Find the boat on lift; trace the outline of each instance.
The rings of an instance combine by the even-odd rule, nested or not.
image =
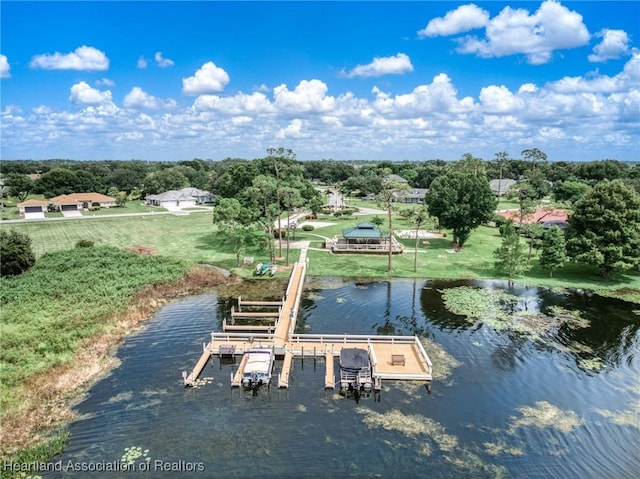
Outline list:
[[[254,348],[249,350],[244,353],[247,357],[242,377],[242,385],[247,389],[254,389],[264,385],[269,386],[271,381],[275,357],[273,349],[263,348]]]
[[[348,392],[358,395],[362,392],[369,393],[373,390],[373,383],[371,363],[368,350],[359,348],[345,348],[340,351],[340,387],[342,395]]]

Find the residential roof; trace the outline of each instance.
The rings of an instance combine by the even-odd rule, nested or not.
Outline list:
[[[390,174],[385,177],[386,182],[387,181],[392,181],[398,183],[405,184],[409,183],[407,182],[409,181],[399,175],[395,174]]]
[[[359,223],[357,226],[349,228],[345,228],[342,233],[344,238],[349,239],[354,239],[358,238],[367,239],[375,239],[386,238],[390,235],[382,233],[374,224],[368,223]]]
[[[402,198],[424,198],[429,190],[425,188],[414,188],[410,191],[403,191],[393,192],[394,196]]]
[[[111,197],[99,193],[91,192],[86,193],[74,193],[67,195],[60,195],[50,199],[48,203],[61,204],[74,204],[87,201],[98,203],[115,202],[115,198]]]
[[[498,192],[502,193],[506,193],[511,187],[517,183],[517,181],[512,179],[494,179],[489,181],[489,185],[492,191],[497,194]]]
[[[212,193],[195,188],[191,187],[187,187],[179,190],[170,190],[159,194],[153,195],[148,195],[147,199],[155,200],[160,202],[165,201],[171,201],[191,199],[198,197],[205,196],[211,196]]]
[[[566,222],[568,219],[568,213],[566,210],[540,207],[535,212],[524,217],[522,223],[525,224],[529,224],[537,222]],[[497,213],[507,219],[510,219],[517,223],[520,223],[519,210],[508,210]]]
[[[35,206],[48,206],[49,202],[47,201],[38,200],[34,199],[30,199],[20,203],[17,205],[18,207]]]

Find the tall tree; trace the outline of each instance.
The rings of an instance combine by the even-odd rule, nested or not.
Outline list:
[[[613,268],[630,269],[640,264],[640,196],[621,180],[605,181],[597,184],[592,191],[574,205],[574,211],[568,221],[567,238],[567,251],[573,261],[596,265],[601,268],[601,274],[607,277]]]
[[[525,249],[520,239],[520,235],[516,230],[511,220],[504,225],[501,246],[494,251],[495,262],[494,264],[497,270],[507,275],[510,281],[517,275],[527,270],[528,266]]]
[[[460,171],[453,171],[439,177],[434,180],[425,198],[430,214],[438,218],[441,227],[453,229],[454,241],[459,249],[463,246],[472,231],[480,225],[490,220],[495,213],[496,201],[485,176],[472,176]]]
[[[285,187],[280,190],[281,199],[287,213],[286,242],[286,265],[289,265],[290,239],[291,227],[291,216],[294,209],[302,206],[304,202],[298,189],[293,187]]]
[[[414,272],[417,272],[417,264],[419,240],[420,235],[419,234],[421,227],[430,222],[431,218],[429,214],[428,208],[424,204],[419,207],[415,208],[411,211],[410,220],[415,230],[414,262]]]
[[[21,202],[25,201],[28,196],[34,189],[34,182],[27,175],[16,173],[11,173],[5,178],[5,183],[10,189],[9,194],[17,198]]]
[[[392,210],[394,201],[397,193],[408,190],[408,185],[403,185],[391,179],[385,179],[382,183],[382,188],[379,192],[376,197],[378,204],[386,209],[387,214],[389,234],[388,245],[388,272],[392,272],[393,240]]]
[[[506,151],[502,151],[495,154],[497,164],[498,162],[499,172],[499,178],[497,198],[498,198],[498,204],[503,193],[501,190],[502,186],[503,172],[505,164],[509,159],[509,155]]]
[[[540,257],[539,259],[541,267],[549,271],[549,276],[553,277],[553,271],[562,267],[566,261],[566,245],[564,233],[559,227],[555,226],[546,231],[542,243]]]
[[[532,165],[532,170],[536,171],[537,164],[542,163],[547,163],[547,155],[543,152],[537,148],[533,148],[531,149],[526,149],[522,151],[523,158],[527,161],[530,161]]]
[[[222,235],[223,241],[233,245],[236,256],[236,265],[239,266],[241,262],[241,257],[244,255],[252,237],[255,229],[254,225],[251,220],[251,216],[248,210],[242,206],[238,200],[234,198],[221,198],[213,211],[213,221],[218,227]]]

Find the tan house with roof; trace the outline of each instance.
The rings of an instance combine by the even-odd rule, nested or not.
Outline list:
[[[116,199],[99,193],[90,192],[88,193],[75,193],[57,196],[49,200],[49,204],[53,204],[56,209],[64,214],[66,212],[78,212],[90,209],[94,207],[116,207]]]

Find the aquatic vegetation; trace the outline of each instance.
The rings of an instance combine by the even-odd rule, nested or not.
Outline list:
[[[214,379],[213,377],[202,377],[204,378],[200,378],[196,379],[191,389],[195,389],[200,388],[208,384],[209,384],[213,383]],[[161,393],[156,393],[159,394],[163,394]],[[153,394],[149,394],[149,396],[151,395]]]
[[[159,405],[163,402],[159,399],[154,399],[147,402],[139,404],[133,404],[127,405],[126,410],[129,411],[138,411],[148,409]]]
[[[133,392],[131,391],[126,391],[121,393],[120,393],[115,396],[111,397],[107,402],[108,404],[117,403],[115,402],[129,401],[131,400],[133,396]]]
[[[481,473],[495,479],[500,479],[506,476],[506,469],[502,466],[498,466],[484,463],[478,455],[464,448],[455,451],[455,455],[451,454],[445,455],[445,460],[461,471],[463,471],[464,477],[479,477]]]
[[[145,390],[141,391],[141,395],[148,397],[159,395],[164,395],[168,394],[168,390],[166,389],[160,389],[156,390]],[[203,378],[209,382],[213,381],[213,377],[206,377],[208,378]]]
[[[603,359],[596,357],[588,359],[581,359],[578,361],[578,365],[581,369],[596,372],[601,370],[604,366]]]
[[[444,350],[441,345],[427,338],[421,337],[420,342],[434,365],[433,378],[439,380],[444,380],[451,376],[454,369],[463,365],[458,360]]]
[[[630,402],[631,409],[616,412],[600,409],[595,409],[596,413],[610,420],[617,425],[633,427],[640,430],[640,399]]]
[[[121,462],[122,462],[130,466],[134,465],[141,457],[143,461],[149,462],[151,459],[149,456],[149,450],[147,449],[143,450],[140,446],[131,446],[125,448],[124,451],[125,451],[121,458]]]
[[[523,456],[524,454],[523,449],[507,444],[503,439],[499,439],[495,442],[484,442],[483,445],[486,453],[492,456],[498,456],[507,454],[514,456]]]
[[[381,427],[387,430],[397,431],[406,436],[413,437],[424,435],[433,440],[440,450],[446,452],[454,450],[457,447],[458,441],[457,437],[446,433],[444,427],[435,421],[427,417],[419,415],[406,415],[395,409],[385,413],[378,413],[367,408],[363,407],[357,407],[356,412],[365,415],[364,420],[365,424],[370,428]]]
[[[580,311],[573,310],[569,310],[563,307],[559,306],[550,306],[549,309],[549,315],[557,320],[573,329],[590,327],[591,323],[590,321],[582,317]]]
[[[503,304],[509,304],[517,302],[518,298],[501,290],[485,288],[477,288],[465,286],[440,290],[444,302],[447,309],[455,314],[466,316],[473,321],[479,319],[504,317],[506,313],[503,308]]]
[[[561,432],[568,433],[572,431],[579,426],[583,425],[584,421],[573,411],[564,411],[546,401],[537,401],[534,406],[524,406],[516,409],[522,414],[522,417],[518,418],[512,416],[510,425],[508,430],[511,434],[519,427],[552,428]]]
[[[481,321],[497,331],[515,331],[537,338],[554,331],[565,325],[572,329],[589,327],[591,322],[581,317],[580,311],[574,311],[558,306],[551,306],[546,314],[535,310],[529,310],[526,305],[537,298],[523,298],[512,295],[502,290],[487,288],[476,288],[464,286],[441,291],[443,300],[447,309],[453,313],[467,317],[469,321]]]

